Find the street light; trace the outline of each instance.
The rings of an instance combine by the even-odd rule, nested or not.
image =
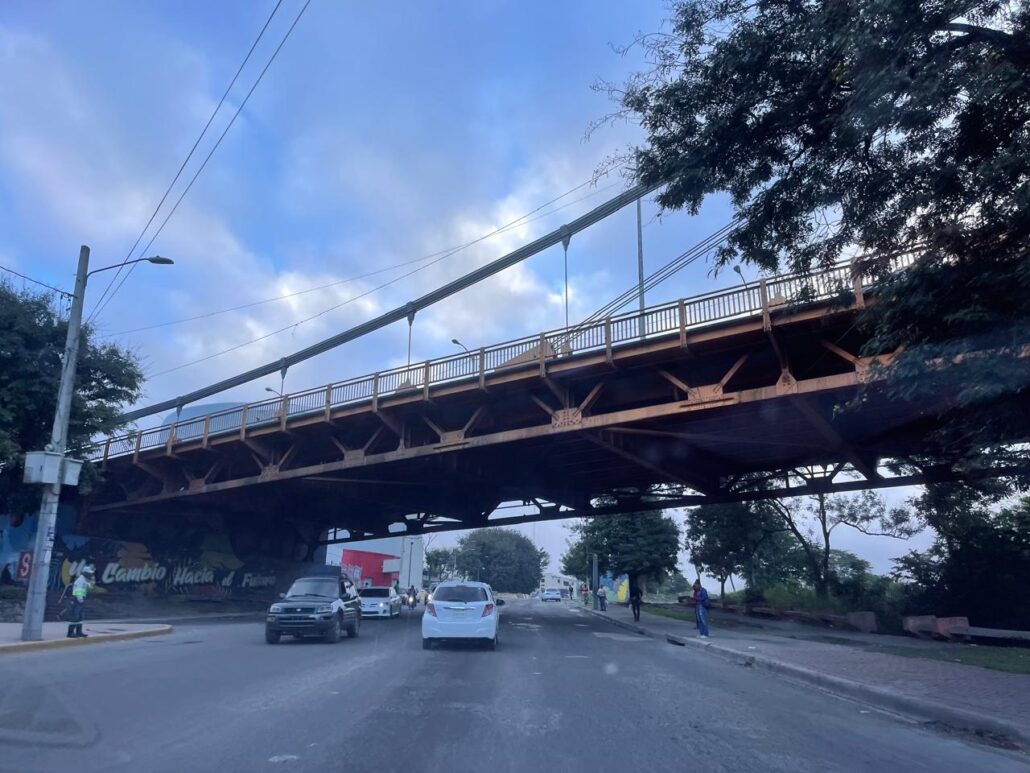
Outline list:
[[[472,354],[470,350],[462,343],[456,338],[452,338],[451,342],[465,350],[466,353]]]
[[[265,391],[273,394],[281,398],[283,397],[282,392],[279,391],[269,387],[265,387]]]
[[[42,639],[42,629],[58,506],[63,482],[67,479],[70,486],[77,482],[77,471],[66,476],[64,459],[74,388],[83,308],[88,277],[92,274],[144,261],[160,265],[173,264],[171,259],[159,256],[138,259],[89,271],[89,247],[81,246],[69,318],[57,404],[52,428],[51,441],[40,455],[56,459],[57,463],[49,466],[47,472],[31,481],[44,484],[23,621],[22,641],[38,641]]]
[[[96,273],[142,262],[147,262],[158,265],[170,265],[175,264],[173,260],[169,258],[161,256],[152,256],[150,257],[140,258],[122,263],[88,271],[86,277],[90,276]]]
[[[746,290],[750,288],[748,284],[743,276],[742,271],[740,265],[733,265],[733,271],[738,274]]]

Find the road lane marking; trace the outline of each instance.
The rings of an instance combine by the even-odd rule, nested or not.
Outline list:
[[[590,656],[582,655],[565,655],[564,657],[568,659],[589,659]]]
[[[301,758],[297,755],[287,754],[285,755],[275,755],[269,758],[269,762],[273,763],[290,762],[295,761]]]

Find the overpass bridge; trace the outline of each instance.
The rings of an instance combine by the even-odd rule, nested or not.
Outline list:
[[[327,385],[104,440],[89,447],[87,457],[102,470],[101,484],[82,504],[89,518],[218,514],[304,524],[334,542],[674,506],[923,483],[922,475],[885,476],[880,461],[919,453],[947,396],[937,405],[890,402],[870,390],[860,408],[836,411],[876,377],[876,361],[889,362],[893,354],[859,355],[866,340],[855,318],[877,296],[846,263],[820,274],[779,276],[650,308]],[[669,483],[657,497],[641,499],[642,490]]]

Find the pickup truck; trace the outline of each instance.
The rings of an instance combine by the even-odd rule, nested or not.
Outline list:
[[[351,639],[358,636],[361,619],[360,602],[355,586],[345,574],[334,575],[314,575],[297,579],[279,601],[271,605],[266,616],[265,639],[268,644],[278,644],[282,635],[289,635],[299,639],[308,636],[318,636],[331,643],[337,642],[344,630]]]

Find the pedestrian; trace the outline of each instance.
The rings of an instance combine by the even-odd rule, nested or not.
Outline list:
[[[600,608],[602,612],[607,612],[607,592],[605,586],[602,585],[598,590],[598,596]]]
[[[707,616],[707,612],[709,605],[709,598],[707,590],[702,586],[699,577],[693,585],[693,596],[697,626],[699,633],[699,637],[705,639],[709,638],[709,630]]]
[[[633,613],[634,621],[639,622],[640,618],[640,612],[642,600],[642,590],[635,584],[630,586],[629,595],[630,605]]]
[[[85,599],[94,585],[94,578],[95,568],[88,563],[82,567],[72,587],[72,604],[68,627],[67,638],[85,638],[89,636],[82,631],[82,622],[84,618]]]

